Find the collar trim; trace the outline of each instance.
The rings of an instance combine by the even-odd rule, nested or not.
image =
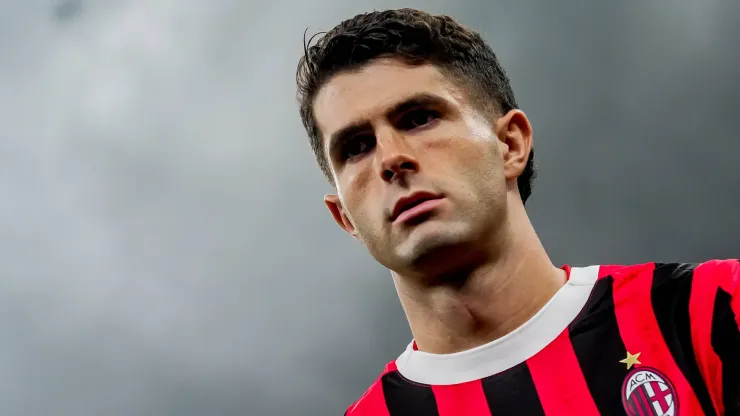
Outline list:
[[[531,319],[512,332],[498,339],[470,350],[449,354],[433,354],[415,350],[413,340],[396,361],[399,374],[413,382],[431,385],[449,385],[463,383],[484,378],[504,371],[524,362],[536,354],[557,338],[577,316],[585,305],[599,274],[599,265],[581,268],[573,267],[566,283],[541,310],[536,313]]]

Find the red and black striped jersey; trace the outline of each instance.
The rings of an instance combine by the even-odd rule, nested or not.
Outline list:
[[[570,278],[541,311],[512,333],[480,347],[454,354],[437,355],[418,351],[413,342],[399,358],[388,364],[376,382],[346,411],[345,416],[412,416],[599,415],[740,415],[740,261],[724,260],[697,264],[647,264],[628,266],[565,267]]]

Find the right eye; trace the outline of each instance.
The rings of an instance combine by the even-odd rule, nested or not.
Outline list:
[[[375,143],[375,138],[371,135],[357,135],[346,141],[342,147],[342,158],[345,160],[352,160],[362,155],[371,150]]]

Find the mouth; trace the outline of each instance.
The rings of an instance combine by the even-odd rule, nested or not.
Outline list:
[[[418,216],[429,212],[435,209],[441,202],[443,198],[442,196],[426,192],[417,192],[408,196],[400,198],[396,203],[390,217],[390,222],[404,222]]]

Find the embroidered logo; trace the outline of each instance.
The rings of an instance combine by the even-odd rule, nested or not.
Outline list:
[[[674,416],[678,414],[678,398],[675,389],[667,377],[655,369],[648,367],[640,367],[634,369],[628,373],[623,383],[622,390],[622,399],[624,408],[629,416]]]

